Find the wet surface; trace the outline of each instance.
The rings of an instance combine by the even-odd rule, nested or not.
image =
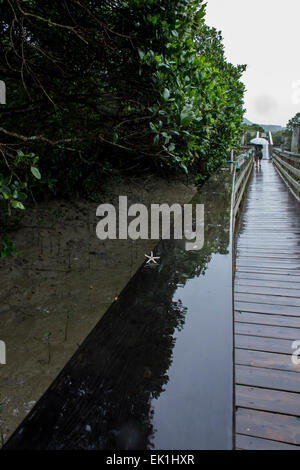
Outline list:
[[[254,168],[240,223],[240,232],[237,240],[235,286],[235,368],[236,426],[236,448],[244,450],[300,450],[299,400],[300,365],[292,359],[293,341],[299,341],[300,334],[300,206],[281,178],[272,162],[263,160],[261,168]]]
[[[143,262],[147,253],[158,243],[154,240],[99,240],[96,236],[96,209],[99,203],[110,203],[118,207],[119,195],[127,195],[129,204],[142,203],[149,207],[149,203],[188,203],[195,193],[195,187],[185,185],[187,181],[173,179],[168,182],[163,178],[147,176],[136,178],[114,177],[106,193],[99,195],[99,201],[93,202],[80,199],[69,201],[52,200],[40,202],[37,206],[27,207],[19,228],[6,234],[23,255],[19,257],[0,258],[0,339],[6,342],[7,360],[5,365],[0,365],[0,448],[43,394],[97,323]]]
[[[232,260],[229,236],[231,187],[229,175],[225,171],[205,185],[193,202],[205,204],[205,244],[201,251],[186,252],[184,241],[161,241],[154,254],[161,257],[159,265],[142,267],[133,277],[118,299],[114,302],[6,445],[6,449],[229,449],[232,445]]]

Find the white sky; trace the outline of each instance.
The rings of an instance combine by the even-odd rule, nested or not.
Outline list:
[[[277,124],[285,126],[290,118],[300,111],[300,0],[207,0],[207,12],[206,23],[222,31],[227,59],[234,64],[247,64],[248,68],[243,78],[247,90],[245,98],[246,117],[253,122],[263,124]]]

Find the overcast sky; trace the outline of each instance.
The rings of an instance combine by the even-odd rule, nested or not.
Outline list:
[[[226,54],[229,61],[235,64],[247,63],[248,67],[243,79],[247,89],[245,100],[246,116],[250,121],[263,124],[277,124],[285,126],[289,119],[300,111],[300,43],[299,39],[300,25],[300,0],[207,0],[207,24],[222,31]]]

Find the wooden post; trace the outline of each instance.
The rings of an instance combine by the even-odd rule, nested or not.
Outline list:
[[[300,149],[300,124],[293,126],[292,144],[291,147],[291,151],[295,153],[299,153]]]

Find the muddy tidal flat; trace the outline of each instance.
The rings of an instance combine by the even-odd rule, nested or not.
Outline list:
[[[42,202],[28,209],[19,228],[8,235],[23,256],[0,259],[0,339],[6,342],[8,364],[0,366],[0,447],[4,443],[45,391],[81,343],[125,286],[157,242],[152,240],[99,240],[96,236],[96,209],[99,204],[108,203],[118,205],[118,195],[127,195],[129,204],[142,203],[149,207],[151,203],[188,203],[194,194],[196,189],[178,180],[168,182],[160,178],[147,178],[129,181],[121,178],[113,183],[108,193],[96,202],[82,200]]]

